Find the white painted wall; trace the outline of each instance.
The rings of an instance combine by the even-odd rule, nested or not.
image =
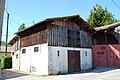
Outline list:
[[[25,47],[23,48],[21,48],[20,57],[20,70],[26,72],[30,73],[30,61],[31,51],[31,47]],[[26,49],[26,53],[22,53],[22,50],[25,49]]]
[[[16,52],[15,51],[13,55],[12,53],[12,69],[19,70],[20,66],[19,65],[20,55],[20,51],[18,49]],[[18,58],[15,57],[18,55]]]
[[[21,55],[20,66],[20,70],[23,71],[35,74],[42,75],[47,75],[48,73],[48,46],[47,45],[49,44],[42,44],[40,45],[36,45],[22,48],[21,51]],[[34,52],[34,47],[39,47],[39,51],[38,52]],[[26,49],[26,53],[23,54],[22,51],[22,49]]]
[[[48,75],[48,48],[47,44],[40,44],[42,45],[38,45],[32,46],[32,50],[31,59],[31,73],[41,75]],[[39,52],[34,52],[34,47],[39,47]]]
[[[91,68],[92,68],[92,56],[91,49],[83,48],[77,48],[63,47],[57,47],[49,46],[48,49],[49,59],[49,63],[48,61],[49,65],[48,70],[49,70],[49,74],[55,74],[64,73],[68,73],[68,57],[67,53],[68,55],[68,50],[73,50],[80,51],[80,57],[81,61],[80,59],[81,62],[80,67],[81,65],[81,70],[87,70]],[[60,50],[59,51],[60,56],[58,56],[58,52],[56,51]],[[86,57],[85,52],[85,50],[87,55]]]
[[[49,60],[48,64],[49,62],[48,66],[49,64],[48,69],[49,74],[53,74],[66,73],[68,72],[68,68],[67,61],[68,63],[67,58],[67,52],[66,48],[54,47],[49,46],[48,48]],[[59,57],[57,53],[58,52],[59,49]]]
[[[92,67],[92,53],[91,49],[82,49],[80,54],[81,64],[81,70],[90,70]]]
[[[91,49],[83,48],[76,48],[64,47],[60,47],[48,46],[48,44],[43,44],[39,45],[36,45],[22,48],[20,52],[20,54],[17,60],[16,58],[16,54],[19,54],[19,51],[16,51],[12,57],[13,57],[13,69],[19,70],[19,61],[20,63],[20,70],[25,72],[41,75],[55,74],[64,73],[68,73],[68,50],[73,50],[80,51],[80,59],[81,63],[80,61],[81,70],[87,70],[91,68],[92,68],[92,56]],[[38,52],[34,52],[34,47],[39,47],[39,51]],[[22,51],[22,49],[26,49],[26,53],[23,54]],[[58,50],[59,52],[59,57],[58,54]],[[20,57],[20,62],[19,60]],[[86,55],[87,53],[87,57]]]

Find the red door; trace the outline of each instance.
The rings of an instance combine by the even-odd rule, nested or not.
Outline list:
[[[80,51],[78,51],[68,50],[68,72],[71,72],[80,71]]]

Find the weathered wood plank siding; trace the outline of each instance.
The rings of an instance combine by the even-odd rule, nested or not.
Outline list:
[[[115,32],[112,34],[114,34],[116,38],[120,45],[120,34]]]
[[[39,25],[35,26],[35,27],[28,30],[24,31],[24,33],[20,33],[18,34],[20,37],[20,46],[21,48],[24,47],[35,45],[45,43],[47,43],[47,33],[48,35],[47,25]]]
[[[93,45],[97,45],[106,44],[119,44],[119,34],[116,34],[113,30],[112,32],[110,31],[107,32],[103,31],[98,31],[100,32],[96,32],[96,33],[92,35],[92,41]]]
[[[80,37],[81,41],[81,46],[84,47],[91,47],[92,43],[91,36],[91,34],[86,32],[82,30],[81,31],[81,36],[80,34],[81,38]]]
[[[24,33],[22,33],[22,32],[17,35],[20,36],[20,44],[21,44],[20,46],[21,48],[24,47],[40,44],[47,43],[48,41],[48,45],[51,46],[55,46],[70,47],[91,47],[91,38],[90,33],[83,30],[83,27],[87,25],[81,25],[83,24],[82,22],[80,27],[80,25],[78,26],[74,21],[68,20],[57,20],[55,21],[54,21],[50,23],[45,23],[36,25],[33,27],[29,29],[24,31]]]
[[[64,21],[55,21],[55,22],[49,25],[48,28],[48,45],[51,46],[57,46],[72,47],[91,47],[91,38],[89,33],[82,30],[81,27],[76,24],[72,22],[66,21],[68,22]]]

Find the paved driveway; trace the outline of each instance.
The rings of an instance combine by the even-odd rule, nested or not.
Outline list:
[[[96,69],[95,69],[89,72],[79,72],[70,74],[62,75],[47,76],[39,76],[31,75],[20,73],[15,72],[10,70],[2,70],[2,78],[3,76],[5,80],[120,80],[120,69],[110,68],[109,69],[103,68],[100,69],[100,68]]]

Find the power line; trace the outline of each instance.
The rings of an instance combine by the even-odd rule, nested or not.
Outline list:
[[[116,6],[117,7],[120,9],[120,8],[114,0],[111,0]]]
[[[21,25],[10,17],[10,21],[11,20],[16,23],[16,24],[20,26]],[[8,11],[5,7],[5,11],[8,15]]]
[[[68,0],[68,2],[70,6],[74,13],[75,13],[75,11],[70,1],[71,0]]]
[[[13,22],[20,26],[20,24],[11,18],[10,18]]]
[[[16,19],[15,21],[14,19],[10,17],[9,19],[15,23],[20,26],[21,24],[17,22],[16,23]],[[34,25],[34,21],[32,22],[27,22],[23,24],[32,24],[33,23]],[[5,7],[5,11],[8,15],[8,11]]]
[[[12,25],[12,30],[15,31],[15,30],[10,20],[11,27]]]

